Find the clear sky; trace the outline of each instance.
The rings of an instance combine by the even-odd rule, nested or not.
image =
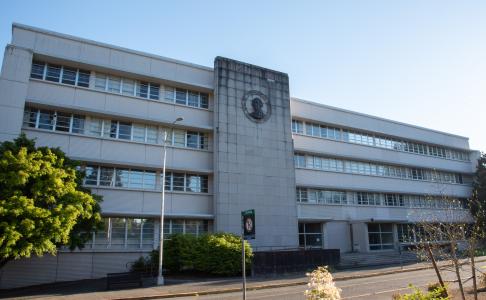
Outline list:
[[[11,39],[11,22],[17,22],[212,67],[215,56],[224,56],[289,73],[292,96],[469,137],[471,148],[486,151],[486,29],[486,1],[387,1],[262,1],[184,1],[121,1],[84,0],[74,1],[4,1],[0,2],[0,46],[6,45]]]

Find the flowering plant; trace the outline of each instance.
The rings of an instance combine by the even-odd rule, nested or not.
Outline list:
[[[307,273],[306,276],[309,277],[309,281],[308,286],[310,288],[306,290],[304,294],[308,300],[341,300],[340,291],[342,290],[335,286],[332,275],[328,270],[327,266],[319,267],[311,273]]]

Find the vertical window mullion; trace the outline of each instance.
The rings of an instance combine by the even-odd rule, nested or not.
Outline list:
[[[119,121],[116,121],[116,135],[115,135],[118,140],[119,138]]]
[[[97,168],[97,179],[96,186],[99,186],[100,184],[100,176],[101,168],[99,165]]]
[[[116,182],[116,168],[112,168],[113,172],[112,170],[112,176],[110,186],[114,186],[116,185],[115,180]]]
[[[145,125],[145,134],[144,139],[145,143],[147,143],[148,131],[148,127],[149,126]],[[133,135],[133,129],[132,131],[132,137]]]
[[[78,85],[79,75],[79,69],[77,69],[75,79],[75,85],[77,86]]]
[[[127,248],[127,242],[128,226],[128,220],[129,220],[128,218],[124,218],[125,222],[124,223],[125,230],[124,239],[124,248]]]
[[[119,93],[122,94],[123,86],[123,78],[120,78],[120,84]]]
[[[47,63],[44,63],[43,76],[43,78],[41,79],[46,80],[45,77],[46,79],[47,69]]]
[[[105,91],[108,91],[108,85],[110,78],[107,74],[106,76],[105,87]]]
[[[38,128],[40,119],[40,109],[38,109],[37,112],[36,119],[35,128]]]
[[[57,111],[54,111],[54,113],[52,122],[53,128],[52,126],[52,131],[55,131],[56,130],[57,122]]]
[[[108,218],[108,232],[107,230],[108,236],[108,243],[107,247],[111,247],[112,239],[112,218],[110,218],[112,217]]]
[[[143,228],[145,224],[144,219],[142,219],[140,229],[140,233],[139,248],[142,249],[143,247]]]
[[[73,122],[74,114],[71,114],[69,128],[69,133],[72,133]]]
[[[60,74],[58,83],[62,83],[63,74],[64,68],[64,66],[61,66],[60,70]]]

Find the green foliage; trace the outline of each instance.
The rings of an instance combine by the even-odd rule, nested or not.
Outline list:
[[[56,254],[57,247],[61,245],[69,245],[71,249],[82,247],[89,237],[89,232],[98,229],[102,226],[99,203],[101,198],[95,197],[86,189],[80,185],[84,174],[76,169],[77,162],[68,159],[61,150],[42,147],[36,149],[34,141],[27,139],[24,134],[12,142],[3,142],[0,147],[0,267],[10,260],[25,257],[29,257],[33,254],[40,256],[46,253]]]
[[[171,236],[170,240],[164,241],[164,259],[163,264],[165,269],[172,273],[191,272],[195,272],[214,275],[220,275],[227,276],[241,274],[241,241],[240,237],[232,234],[224,233],[218,233],[216,234],[208,234],[197,237],[192,235],[175,234]],[[158,259],[159,255],[158,251],[153,251],[149,257],[141,257],[132,264],[131,270],[143,272],[156,272],[158,265]],[[245,240],[245,259],[248,270],[251,262],[252,252],[251,246]]]
[[[483,238],[486,234],[484,230],[486,227],[486,153],[482,153],[481,157],[478,160],[477,170],[474,175],[473,182],[473,194],[472,198],[470,202],[470,210],[476,221],[477,228],[481,228],[483,230],[482,234]]]
[[[424,292],[418,288],[410,284],[410,288],[414,291],[412,293],[403,295],[398,294],[393,296],[393,300],[448,300],[447,289],[439,285],[435,286],[429,286],[429,292]]]

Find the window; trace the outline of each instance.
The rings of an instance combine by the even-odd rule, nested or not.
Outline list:
[[[175,98],[175,89],[171,87],[165,87],[164,90],[164,99],[170,101],[170,102],[174,102]]]
[[[31,78],[42,79],[44,78],[44,75],[45,63],[36,61],[33,61],[31,69]]]
[[[89,185],[98,185],[98,167],[96,166],[88,166],[84,168],[85,174],[84,184]]]
[[[148,94],[148,82],[139,82],[137,85],[137,95],[138,97],[147,98]]]
[[[145,137],[146,129],[145,125],[135,124],[133,124],[133,139],[134,141],[145,142]]]
[[[183,173],[173,173],[172,177],[173,177],[172,191],[184,191],[185,187],[185,174]]]
[[[305,156],[304,155],[296,154],[294,156],[295,167],[300,168],[305,168],[306,166],[305,160]]]
[[[90,71],[80,69],[79,71],[78,69],[78,78],[77,85],[80,86],[85,87],[89,87],[90,75]]]
[[[76,81],[77,71],[77,69],[76,69],[65,67],[63,68],[62,83],[66,84],[75,85]]]
[[[121,83],[121,78],[112,76],[110,76],[108,80],[108,83],[107,90],[110,92],[120,93]]]
[[[115,169],[115,186],[118,187],[129,187],[129,170],[127,169],[117,169],[119,168]]]
[[[61,70],[61,66],[57,65],[48,64],[47,67],[47,71],[45,79],[49,81],[58,82],[59,82],[60,78]]]
[[[208,191],[208,181],[207,176],[204,176],[187,174],[186,177],[186,191],[191,192],[198,192],[207,193]]]
[[[176,92],[176,96],[175,100],[177,104],[180,104],[187,105],[187,90],[183,89],[178,89],[177,87]]]
[[[200,93],[200,107],[203,108],[207,109],[209,106],[209,95],[206,93]]]
[[[305,248],[323,248],[323,242],[322,223],[298,223],[299,231],[299,246]]]
[[[107,81],[107,77],[105,74],[101,74],[97,73],[95,79],[95,89],[102,90],[104,91],[106,88]]]
[[[164,222],[164,235],[165,233],[164,239],[170,239],[170,235],[175,234],[185,234],[200,235],[209,232],[209,221],[205,220],[198,220],[190,219],[186,220],[182,219],[166,219]]]
[[[185,140],[186,136],[186,132],[182,130],[173,130],[173,145],[175,146],[184,147],[186,146],[186,142]]]
[[[113,168],[101,167],[100,170],[99,185],[102,186],[112,186],[114,171],[114,169]]]
[[[35,128],[37,125],[38,110],[36,109],[32,109],[28,107],[26,107],[24,112],[23,125],[25,127],[31,127]]]
[[[61,113],[63,112],[58,112],[55,114],[56,120],[55,119],[56,127],[55,131],[61,131],[68,132],[70,131],[71,119],[71,114]]]
[[[368,223],[368,232],[369,244],[370,250],[379,250],[392,249],[394,248],[393,229],[393,225],[388,223]]]
[[[189,91],[188,96],[188,106],[197,107],[199,107],[199,94],[196,92]]]
[[[292,132],[294,133],[303,134],[303,122],[301,121],[296,120],[292,120]]]
[[[72,118],[72,128],[71,132],[73,133],[84,134],[85,118],[84,116],[78,115],[73,115]]]
[[[39,114],[38,128],[43,129],[53,130],[54,120],[54,112],[52,111],[45,110],[41,110],[40,109]]]
[[[158,84],[152,83],[151,82],[149,86],[150,88],[149,98],[155,100],[159,100],[160,89],[160,85]]]
[[[92,243],[93,248],[133,249],[153,249],[154,245],[154,222],[152,219],[134,218],[104,218],[104,230],[97,232]]]

